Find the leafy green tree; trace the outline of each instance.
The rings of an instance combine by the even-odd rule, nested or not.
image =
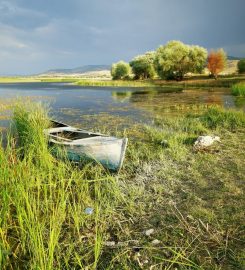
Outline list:
[[[113,80],[119,79],[123,79],[129,76],[130,71],[130,67],[129,64],[123,61],[119,61],[119,62],[112,64],[111,71],[111,73]]]
[[[245,73],[245,57],[244,59],[240,59],[237,65],[238,71],[240,73]]]
[[[204,47],[194,46],[187,45],[179,41],[170,41],[165,45],[158,48],[156,52],[155,65],[156,70],[159,76],[164,79],[171,79],[182,80],[185,74],[189,72],[200,73],[204,68],[206,63],[207,55],[207,51]]]
[[[133,60],[129,63],[132,69],[132,71],[135,77],[135,79],[152,79],[155,75],[156,74],[154,66],[155,54],[155,52],[148,52],[143,55],[136,56]]]

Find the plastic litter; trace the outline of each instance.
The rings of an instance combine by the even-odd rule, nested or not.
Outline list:
[[[90,207],[86,207],[88,208],[85,208],[85,214],[91,215],[92,214],[94,209]]]

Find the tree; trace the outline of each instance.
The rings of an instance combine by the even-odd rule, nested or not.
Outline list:
[[[245,73],[245,57],[244,59],[240,59],[237,65],[238,71],[240,73]]]
[[[212,52],[211,50],[208,56],[208,60],[207,67],[212,77],[214,77],[216,80],[217,78],[219,73],[223,71],[226,65],[226,58],[227,60],[226,54],[223,49],[220,49],[216,51],[212,50]]]
[[[193,73],[197,72],[199,73],[203,70],[206,63],[207,55],[207,51],[204,47],[194,46],[187,45],[179,41],[169,41],[165,46],[161,46],[157,49],[156,53],[155,62],[155,67],[158,74],[161,78],[166,79],[171,79],[182,80],[185,74],[189,72],[193,72]]]
[[[134,72],[135,79],[152,79],[155,75],[156,73],[154,68],[155,52],[148,52],[143,55],[136,56],[133,60],[129,63],[132,69],[133,74]]]
[[[119,61],[119,62],[112,64],[111,71],[111,73],[113,80],[119,79],[123,79],[129,76],[130,71],[130,67],[129,64],[123,61]]]

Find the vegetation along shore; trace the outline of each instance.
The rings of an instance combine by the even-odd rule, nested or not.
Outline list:
[[[166,44],[161,46],[154,51],[144,53],[146,54],[135,56],[129,63],[122,61],[112,64],[110,71],[96,71],[78,74],[60,73],[46,73],[38,75],[29,76],[5,77],[0,77],[0,83],[51,82],[70,83],[81,86],[112,87],[181,87],[185,88],[200,87],[230,87],[234,84],[245,81],[245,59],[235,60],[230,60],[223,49],[208,52],[205,48],[195,45],[188,45],[178,41],[171,41]]]
[[[50,153],[42,130],[50,125],[47,110],[39,104],[17,105],[14,110],[12,132],[8,134],[7,146],[0,148],[1,223],[0,246],[0,269],[9,269],[139,269],[244,269],[244,200],[245,116],[243,112],[212,107],[202,110],[198,113],[175,117],[156,117],[152,125],[136,125],[121,132],[115,130],[107,130],[111,135],[126,136],[130,138],[125,163],[119,175],[113,175],[98,165],[87,163],[81,169],[69,162],[55,159]],[[208,134],[220,136],[221,142],[201,151],[194,150],[193,145],[198,136]]]

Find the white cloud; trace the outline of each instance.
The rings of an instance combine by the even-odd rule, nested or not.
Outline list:
[[[3,50],[10,51],[8,50],[18,49],[16,50],[30,49],[30,47],[28,44],[27,39],[24,38],[25,34],[26,33],[16,28],[5,25],[0,23],[0,47],[1,51]],[[22,39],[21,37],[22,35]]]

